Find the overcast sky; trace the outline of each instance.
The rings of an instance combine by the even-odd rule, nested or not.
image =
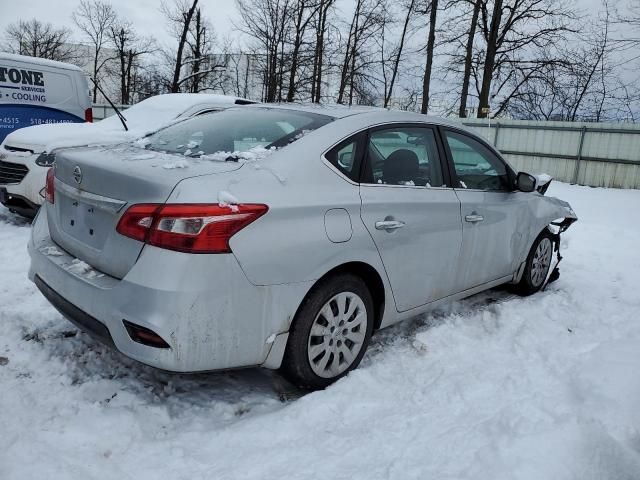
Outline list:
[[[42,21],[50,22],[57,26],[66,26],[76,32],[71,17],[71,12],[78,6],[79,0],[24,0],[20,1],[0,0],[3,4],[0,19],[0,32],[4,32],[8,25],[20,19],[30,19],[35,17]],[[162,43],[168,42],[169,38],[166,29],[166,21],[160,11],[161,0],[111,0],[118,14],[130,20],[138,29],[138,33],[154,37]],[[203,12],[211,21],[219,38],[234,34],[233,27],[233,22],[238,20],[235,5],[235,0],[201,0],[200,4]],[[585,13],[598,11],[602,0],[575,0],[576,3]],[[338,6],[348,7],[352,0],[338,0]]]
[[[20,19],[30,19],[35,17],[42,21],[46,21],[58,26],[66,26],[76,32],[71,17],[71,13],[77,6],[80,0],[24,0],[20,1],[0,0],[3,4],[0,19],[0,29],[3,33],[6,26]],[[166,21],[160,10],[161,0],[109,0],[119,14],[131,21],[138,29],[140,34],[156,37],[159,41],[167,41]],[[204,15],[209,18],[219,36],[229,35],[232,31],[231,19],[235,19],[235,0],[201,0],[201,7]]]

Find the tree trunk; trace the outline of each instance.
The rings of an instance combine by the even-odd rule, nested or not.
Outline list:
[[[349,101],[348,103],[350,107],[353,103],[353,98],[355,82],[356,59],[358,51],[357,52],[357,47],[359,40],[359,36],[354,36],[354,39],[351,54],[351,63],[349,79]]]
[[[411,0],[411,2],[407,10],[402,31],[397,54],[395,58],[388,90],[384,100],[384,107],[387,107],[392,97],[392,94],[399,66],[399,64],[403,50],[407,31],[411,16],[414,8],[415,0]]]
[[[244,87],[242,97],[247,98],[248,96],[248,86],[249,76],[251,65],[249,54],[247,54],[247,59],[246,66],[244,83]]]
[[[428,113],[429,106],[430,82],[433,59],[435,43],[435,33],[437,17],[438,0],[432,0],[431,2],[430,21],[427,48],[427,56],[423,81],[422,104],[421,113],[425,114]]]
[[[285,51],[284,21],[283,23],[283,30],[281,33],[280,47],[280,51],[279,55],[280,55],[278,66],[278,97],[277,95],[278,102],[282,102],[282,94],[284,79]]]
[[[327,0],[320,0],[319,13],[318,22],[316,26],[316,43],[314,49],[314,54],[311,91],[311,101],[315,103],[319,103],[319,84],[318,79],[321,75],[323,42],[324,42],[324,21],[326,13],[325,10],[325,5]]]
[[[120,100],[122,104],[127,104],[126,97],[126,54],[122,49],[119,53],[120,61],[120,84],[121,82],[120,89],[121,91]]]
[[[349,67],[351,63],[351,53],[356,50],[356,36],[358,29],[359,19],[362,0],[358,0],[350,28],[348,40],[341,72],[341,78],[339,88],[337,103],[341,105],[344,101],[344,95],[349,76]]]
[[[98,65],[98,51],[96,51],[94,56],[93,71],[94,84],[93,87],[93,103],[97,103],[97,95],[98,91],[97,87],[98,81],[97,75]]]
[[[326,24],[328,11],[334,0],[328,0],[322,11],[321,9],[321,24],[320,37],[318,41],[317,58],[317,71],[314,78],[315,86],[315,102],[320,104],[321,98],[322,80],[325,43]]]
[[[176,55],[176,59],[172,82],[169,90],[173,93],[178,93],[180,90],[180,78],[182,67],[182,59],[184,48],[192,18],[197,6],[198,0],[194,0],[191,6],[184,16],[184,21]]]
[[[294,47],[292,52],[289,79],[289,83],[286,101],[289,102],[293,102],[295,97],[296,85],[296,78],[298,63],[298,58],[301,45],[303,32],[302,21],[305,9],[305,5],[302,1],[298,6],[295,28],[296,32],[295,33]]]
[[[194,58],[193,62],[192,73],[194,76],[192,81],[191,90],[194,93],[198,93],[199,89],[200,77],[199,73],[201,64],[201,44],[203,40],[203,32],[201,24],[201,10],[197,8],[195,20],[195,45],[193,51]]]
[[[133,52],[129,49],[128,56],[127,66],[126,73],[126,88],[124,93],[123,104],[128,105],[131,101],[131,91],[132,77],[131,79],[134,57]]]
[[[473,13],[467,42],[466,49],[464,68],[462,88],[460,101],[459,114],[459,118],[466,118],[467,114],[467,102],[470,80],[473,56],[473,50],[475,35],[480,11],[481,1],[483,0],[475,0]]]
[[[487,44],[487,50],[484,65],[481,89],[479,100],[478,118],[487,118],[490,106],[490,96],[492,77],[494,69],[498,38],[502,16],[502,10],[503,0],[495,0]]]

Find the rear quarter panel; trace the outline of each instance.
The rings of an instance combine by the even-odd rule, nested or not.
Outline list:
[[[246,163],[238,171],[217,175],[188,178],[179,183],[170,196],[168,202],[217,202],[222,192],[228,192],[241,203],[262,203],[269,206],[269,211],[262,217],[233,236],[230,242],[231,248],[250,282],[256,285],[292,284],[315,281],[334,268],[349,262],[363,262],[374,268],[383,280],[387,294],[386,308],[395,310],[386,275],[375,245],[360,219],[360,199],[358,187],[345,179],[323,162],[321,155],[330,145],[320,142],[308,141],[306,137],[260,161]],[[352,232],[350,240],[338,243],[330,240],[325,229],[325,213],[334,207],[348,211]]]
[[[232,237],[230,245],[250,281],[258,285],[302,282],[319,278],[332,268],[348,261],[365,261],[381,271],[378,253],[360,218],[360,198],[357,186],[348,182],[321,161],[320,154],[312,154],[302,149],[294,149],[295,144],[263,160],[245,164],[238,171],[220,175],[196,177],[183,180],[174,190],[169,198],[169,202],[217,202],[223,192],[228,192],[241,203],[265,203],[270,210],[262,217]],[[332,242],[325,231],[325,212],[333,207],[347,210],[351,221],[352,235],[350,240],[338,243]]]

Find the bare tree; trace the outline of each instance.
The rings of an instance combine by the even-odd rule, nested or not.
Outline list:
[[[184,66],[188,72],[185,77],[180,80],[179,85],[186,84],[190,92],[197,93],[204,89],[210,88],[216,79],[211,75],[219,70],[226,68],[228,64],[228,56],[222,52],[216,55],[213,52],[213,46],[215,43],[215,34],[213,28],[210,23],[202,14],[198,7],[187,38],[188,53],[183,62]]]
[[[166,92],[166,77],[162,71],[154,64],[150,65],[146,65],[145,68],[141,68],[135,87],[135,91],[138,97],[138,100],[143,100],[149,97]]]
[[[231,94],[239,97],[250,98],[258,85],[255,79],[256,75],[256,65],[260,65],[260,59],[263,55],[254,51],[244,51],[232,50],[237,47],[236,39],[227,38],[222,41],[222,49],[225,53],[225,60],[226,68],[220,71],[219,88],[224,94]]]
[[[467,102],[471,75],[472,71],[474,43],[480,11],[483,1],[484,0],[472,0],[473,7],[467,38],[465,49],[464,68],[460,98],[459,117],[464,118],[467,116]]]
[[[367,93],[365,87],[368,80],[366,74],[367,68],[375,63],[367,50],[372,40],[383,28],[388,11],[385,0],[356,0],[355,6],[349,28],[349,32],[344,52],[343,60],[340,70],[340,82],[338,90],[337,103],[344,103],[347,95],[349,105],[353,104],[354,93]]]
[[[131,23],[127,21],[116,21],[111,28],[111,41],[116,53],[118,61],[118,69],[117,74],[120,80],[120,99],[121,103],[127,105],[132,102],[132,95],[137,77],[137,72],[140,67],[141,56],[151,53],[155,50],[154,43],[152,39],[138,37]]]
[[[423,82],[422,100],[421,113],[425,114],[428,113],[429,105],[431,77],[435,44],[435,37],[438,6],[438,0],[430,0],[429,13],[430,14],[428,39],[426,49],[426,61]]]
[[[621,111],[626,118],[634,115],[629,110],[632,88],[623,82],[616,65],[609,60],[613,53],[619,51],[622,46],[612,43],[611,34],[611,13],[609,2],[605,0],[603,4],[603,10],[598,19],[593,25],[583,24],[583,32],[567,40],[561,47],[553,46],[560,51],[547,54],[547,62],[514,96],[508,110],[515,116],[520,118],[547,119],[574,121],[581,120],[600,121],[606,118],[615,120]]]
[[[640,44],[640,1],[636,0],[628,0],[626,7],[626,11],[622,14],[616,19],[617,23],[623,24],[631,28],[631,34],[626,35],[622,42],[638,45]]]
[[[256,50],[263,52],[262,65],[264,89],[263,100],[267,102],[271,102],[282,99],[282,94],[285,70],[285,54],[286,36],[292,24],[292,13],[293,7],[292,0],[235,0],[242,22],[236,27],[257,42]]]
[[[162,3],[161,10],[168,20],[172,32],[175,36],[177,40],[177,45],[175,53],[165,53],[171,64],[171,69],[172,73],[168,85],[169,92],[175,93],[180,91],[184,51],[187,44],[187,39],[192,23],[193,18],[197,8],[198,0],[174,0],[172,6],[167,3]]]
[[[322,2],[315,0],[296,0],[292,8],[293,20],[293,27],[294,31],[289,73],[289,85],[286,100],[290,102],[294,101],[297,87],[298,71],[301,62],[300,58],[306,31],[309,24],[319,11],[322,6]]]
[[[409,32],[409,28],[410,22],[415,13],[416,0],[408,0],[403,6],[405,13],[399,40],[397,44],[391,53],[392,61],[392,65],[390,75],[390,79],[386,82],[386,74],[384,53],[382,51],[383,63],[383,74],[385,77],[385,84],[384,107],[388,107],[392,97],[397,77],[400,64],[404,51]],[[384,41],[382,47],[384,49]]]
[[[321,93],[323,77],[323,73],[325,58],[325,46],[327,31],[327,18],[330,10],[336,0],[320,0],[318,14],[315,18],[315,45],[313,59],[313,71],[311,81],[311,98],[312,102],[319,103],[321,98]]]
[[[111,58],[103,54],[103,49],[109,41],[110,32],[116,20],[116,14],[111,4],[103,2],[100,0],[81,0],[79,5],[73,13],[72,16],[74,22],[89,42],[92,53],[92,74],[93,78],[96,83],[93,88],[93,102],[97,101],[98,85],[100,81],[100,73],[104,66]]]
[[[12,53],[66,62],[77,60],[69,41],[71,33],[67,28],[57,28],[49,23],[44,23],[34,18],[27,21],[21,20],[11,24],[6,28],[3,49]]]
[[[574,31],[571,24],[575,19],[574,13],[568,8],[566,0],[495,0],[491,1],[487,0],[481,5],[480,24],[483,38],[485,42],[485,53],[480,84],[478,117],[483,118],[489,114],[490,96],[498,96],[501,92],[501,88],[507,86],[511,78],[525,72],[523,80],[525,81],[542,67],[536,58],[536,51],[560,41],[569,33]],[[503,111],[510,98],[508,94],[499,109]],[[492,88],[495,79],[497,88]],[[511,95],[515,94],[518,90],[512,90]]]

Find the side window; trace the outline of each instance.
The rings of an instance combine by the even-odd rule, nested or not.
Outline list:
[[[357,135],[344,141],[335,147],[325,155],[328,161],[341,172],[353,181],[358,182],[359,180],[360,161],[361,153],[359,150],[361,143],[360,141],[361,135]]]
[[[432,187],[438,187],[443,186],[443,179],[435,135],[431,128],[421,127],[399,127],[393,128],[377,129],[371,132],[366,151],[367,158],[364,169],[362,183]]]
[[[506,165],[497,156],[481,143],[468,136],[451,131],[444,131],[451,154],[457,176],[462,188],[483,190],[511,191]]]

